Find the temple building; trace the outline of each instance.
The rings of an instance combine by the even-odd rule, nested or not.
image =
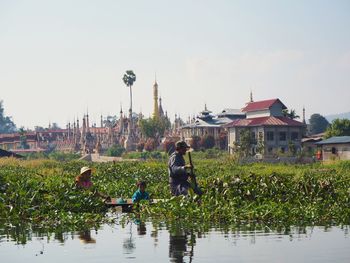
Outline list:
[[[101,153],[107,149],[114,145],[119,145],[130,151],[135,149],[142,137],[140,126],[140,121],[143,117],[142,113],[137,114],[129,111],[127,116],[120,107],[119,116],[111,116],[104,118],[100,115],[100,125],[92,124],[88,113],[84,114],[81,120],[76,119],[72,122],[67,123],[65,129],[53,129],[50,123],[48,128],[35,131],[27,131],[23,137],[19,133],[7,134],[0,134],[0,148],[7,150],[11,150],[14,152],[37,152],[54,150],[66,152],[79,152],[83,154],[94,153]],[[158,97],[158,83],[155,81],[153,88],[154,111],[152,117],[169,121],[167,114],[163,109],[162,103],[162,99]],[[23,141],[24,137],[27,147],[23,148]],[[166,131],[167,134],[171,132]]]
[[[215,141],[215,145],[219,148],[225,148],[227,145],[221,143],[221,140],[226,140],[226,133],[224,125],[228,124],[234,120],[245,118],[245,113],[237,109],[224,109],[219,114],[213,115],[211,111],[207,109],[207,107],[205,104],[204,110],[199,113],[194,120],[190,119],[189,123],[182,126],[181,129],[181,136],[187,143],[192,144],[193,137],[213,136]]]

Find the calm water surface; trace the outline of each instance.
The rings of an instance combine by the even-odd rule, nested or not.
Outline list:
[[[0,236],[0,244],[1,262],[105,262],[237,262],[346,262],[350,262],[350,244],[349,227],[333,227],[329,228],[321,227],[293,228],[285,232],[278,232],[267,229],[250,231],[242,230],[225,232],[213,229],[205,233],[193,233],[179,229],[170,232],[165,228],[154,228],[151,223],[141,224],[129,223],[124,227],[117,225],[112,226],[106,225],[98,230],[91,230],[40,237],[32,233],[25,244],[19,244],[4,235]]]

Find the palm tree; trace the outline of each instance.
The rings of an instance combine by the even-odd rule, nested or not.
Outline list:
[[[127,70],[123,77],[123,80],[126,86],[129,87],[130,91],[130,108],[129,110],[132,114],[132,90],[131,88],[133,84],[136,80],[136,76],[134,72],[131,70]]]
[[[301,117],[295,113],[297,112],[293,109],[292,108],[289,112],[288,109],[283,110],[282,112],[284,116],[289,118],[292,119],[297,119]]]

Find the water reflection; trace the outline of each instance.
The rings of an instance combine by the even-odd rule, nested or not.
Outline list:
[[[124,239],[123,244],[124,253],[127,254],[132,254],[133,252],[136,248],[135,242],[135,238],[133,238],[133,233],[132,228],[133,224],[131,222],[129,225],[128,237]]]
[[[89,229],[85,229],[85,230],[79,232],[78,237],[83,244],[92,244],[96,243],[96,239],[92,238],[91,235],[91,231]]]
[[[179,263],[185,262],[184,261],[184,257],[188,257],[190,258],[189,262],[193,262],[192,261],[194,254],[194,248],[196,241],[195,235],[193,233],[189,233],[185,231],[180,228],[178,228],[175,232],[171,233],[170,231],[169,236],[169,254],[170,262]]]
[[[137,231],[138,235],[142,236],[145,235],[146,235],[146,224],[144,222],[138,221],[136,225],[137,225]]]
[[[124,253],[127,254],[132,254],[136,248],[135,236],[134,238],[133,235],[133,226],[136,225],[137,233],[139,236],[143,236],[147,234],[146,224],[138,219],[136,219],[133,221],[128,223],[129,230],[128,230],[127,234],[127,238],[124,239],[123,244]]]
[[[60,247],[66,246],[65,252],[84,260],[84,262],[93,262],[93,258],[88,258],[82,251],[87,248],[86,244],[100,243],[100,246],[88,246],[96,254],[102,255],[111,262],[118,256],[124,255],[125,259],[132,259],[136,262],[148,261],[146,257],[157,258],[156,262],[189,262],[212,258],[215,251],[220,247],[220,257],[232,258],[234,255],[249,258],[250,263],[258,259],[262,262],[280,262],[284,255],[294,256],[295,251],[302,253],[315,253],[310,255],[316,259],[321,255],[327,259],[350,259],[348,253],[349,245],[344,245],[349,239],[349,226],[337,227],[286,227],[271,228],[264,226],[249,226],[233,229],[218,227],[214,229],[206,230],[190,229],[182,225],[167,225],[163,223],[157,223],[143,222],[139,220],[133,220],[124,225],[105,225],[97,231],[97,229],[86,228],[68,233],[57,228],[54,233],[42,232],[38,229],[32,230],[17,226],[0,226],[0,254],[6,253],[4,258],[9,260],[13,256],[18,256],[15,251],[9,254],[9,243],[24,244],[21,248],[38,257],[49,257],[53,246],[58,252]],[[291,259],[284,262],[299,262]],[[343,260],[337,262],[350,262]],[[21,260],[12,262],[24,262]],[[309,262],[317,262],[315,259]]]

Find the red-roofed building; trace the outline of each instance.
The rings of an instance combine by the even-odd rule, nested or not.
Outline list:
[[[267,100],[252,102],[247,103],[245,107],[242,110],[242,112],[245,112],[247,118],[253,118],[262,117],[275,116],[275,117],[279,116],[283,116],[282,110],[287,109],[287,107],[278,99],[269,99],[271,100]]]
[[[282,111],[288,108],[278,99],[271,99],[262,101],[250,102],[241,110],[246,113],[247,118],[243,119],[235,120],[225,126],[228,131],[228,148],[231,154],[235,151],[236,147],[240,142],[241,131],[248,130],[252,137],[251,153],[256,154],[260,148],[260,153],[266,156],[275,154],[279,152],[284,153],[290,151],[301,150],[301,139],[306,125],[303,123],[284,116]],[[288,149],[293,146],[293,149]]]

